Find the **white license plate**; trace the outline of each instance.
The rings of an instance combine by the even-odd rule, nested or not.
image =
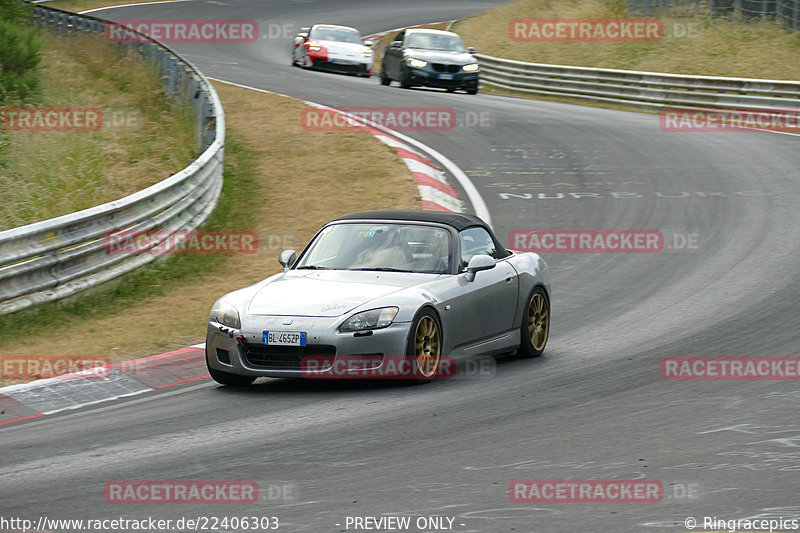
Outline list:
[[[454,76],[453,74],[444,73],[438,75],[438,78],[444,80],[451,80],[455,77]]]
[[[263,333],[262,343],[266,345],[306,346],[307,340],[307,332],[289,331],[264,331]]]

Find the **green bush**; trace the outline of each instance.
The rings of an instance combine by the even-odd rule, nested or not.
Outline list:
[[[0,0],[0,20],[15,22],[20,22],[28,20],[33,16],[33,6],[22,0]]]
[[[35,27],[29,27],[19,22],[10,22],[6,20],[0,20],[0,105],[11,105],[22,103],[35,97],[39,91],[40,83],[40,78],[38,67],[42,59],[42,42]],[[0,0],[1,3],[8,0]]]

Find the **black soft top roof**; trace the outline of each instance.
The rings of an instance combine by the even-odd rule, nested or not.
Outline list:
[[[355,219],[378,220],[417,221],[442,224],[452,227],[457,231],[476,226],[486,229],[494,241],[499,257],[508,255],[505,249],[497,239],[492,230],[482,219],[475,215],[470,214],[439,211],[411,210],[375,210],[377,211],[355,212],[340,216],[333,220],[351,220]]]

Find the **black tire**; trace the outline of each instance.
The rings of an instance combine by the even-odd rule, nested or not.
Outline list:
[[[255,381],[256,377],[250,376],[245,376],[233,374],[217,370],[209,367],[208,369],[212,379],[221,384],[231,386],[247,386],[251,384]]]
[[[400,80],[399,80],[401,88],[408,89],[412,87],[412,86],[408,78],[407,72],[403,69],[400,74]]]
[[[448,87],[450,88],[446,88],[446,90],[448,93],[452,93],[456,91],[458,89],[455,87]]]
[[[385,66],[381,69],[380,74],[380,81],[381,85],[387,86],[391,84],[391,79],[384,73],[386,72],[385,67]]]
[[[410,361],[413,372],[413,380],[419,383],[428,383],[434,380],[437,376],[442,355],[442,347],[443,333],[439,317],[428,307],[419,310],[412,323],[407,342],[406,356]]]
[[[477,87],[470,89],[466,89],[467,94],[474,95],[478,93],[478,88]]]
[[[521,342],[518,351],[518,355],[523,358],[531,358],[540,356],[544,351],[549,337],[550,315],[550,307],[548,295],[540,285],[533,289],[527,300],[520,328]]]

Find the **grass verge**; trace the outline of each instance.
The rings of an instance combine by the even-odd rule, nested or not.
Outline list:
[[[520,18],[567,19],[633,18],[639,16],[629,11],[624,0],[584,0],[580,2],[569,0],[519,0],[462,20],[452,28],[471,46],[488,55],[527,62],[685,74],[795,80],[800,70],[800,39],[772,21],[735,22],[719,18],[698,17],[686,18],[666,14],[660,17],[664,24],[665,38],[654,42],[514,42],[509,33],[509,21]],[[686,30],[686,37],[681,37],[680,27]]]
[[[163,88],[154,70],[136,55],[124,53],[97,36],[85,35],[58,36],[43,31],[44,41],[40,96],[25,107],[46,108],[94,108],[102,119],[102,127],[96,131],[6,131],[0,170],[0,230],[7,229],[73,212],[123,197],[164,179],[185,167],[197,153],[191,120],[164,99]]]
[[[409,171],[392,150],[364,131],[321,132],[302,129],[301,112],[307,107],[299,101],[214,82],[226,111],[228,134],[225,177],[222,198],[204,229],[255,231],[259,236],[259,252],[251,255],[182,255],[148,266],[90,294],[81,295],[73,301],[52,303],[0,318],[0,353],[19,356],[66,355],[108,356],[114,361],[133,359],[204,341],[207,314],[214,301],[225,292],[251,284],[280,270],[276,257],[284,245],[300,249],[323,223],[345,212],[386,208],[419,208],[419,195]]]

